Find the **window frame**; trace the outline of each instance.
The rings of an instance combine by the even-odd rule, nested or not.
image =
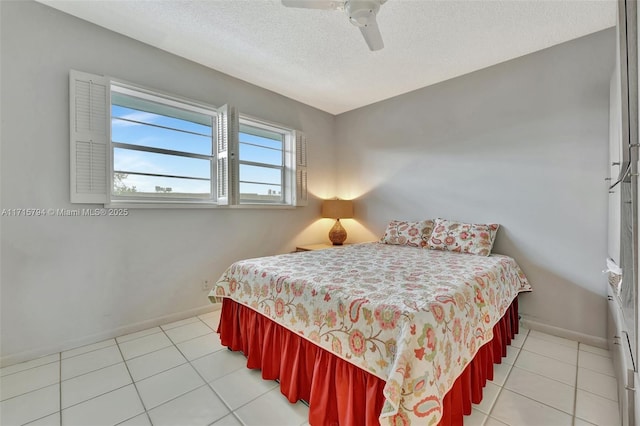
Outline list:
[[[218,116],[217,109],[212,106],[118,80],[114,79],[109,79],[108,156],[108,171],[107,206],[114,207],[155,207],[159,208],[168,207],[209,207],[218,205],[216,193],[217,178],[216,163],[217,124]],[[207,115],[212,118],[211,128],[210,155],[205,155],[123,143],[114,141],[112,134],[112,122],[111,109],[113,105],[112,94],[114,92],[169,106],[175,108]],[[121,196],[113,194],[115,169],[114,164],[114,152],[115,148],[121,148],[167,155],[173,155],[188,158],[195,158],[208,160],[210,177],[209,181],[209,193],[207,198],[196,197],[144,196],[135,197]]]
[[[293,169],[292,165],[294,153],[293,145],[293,137],[295,130],[279,124],[260,119],[244,114],[239,114],[238,146],[238,184],[242,183],[240,171],[240,166],[244,164],[247,165],[281,170],[281,177],[280,181],[281,193],[280,200],[276,201],[264,200],[249,200],[243,201],[240,193],[238,193],[238,205],[248,206],[252,205],[267,206],[293,206],[293,200],[292,193],[295,189],[295,180],[292,180],[291,174]],[[240,155],[240,133],[240,129],[242,125],[251,127],[282,135],[282,147],[281,152],[282,158],[282,162],[280,166],[276,166],[266,163],[243,160]]]

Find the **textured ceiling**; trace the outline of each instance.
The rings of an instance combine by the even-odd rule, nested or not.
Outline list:
[[[286,8],[277,0],[83,0],[63,1],[39,0],[44,4],[151,45],[334,114],[340,113],[417,89],[613,26],[616,22],[616,0],[508,0],[435,1],[431,0],[388,0],[378,12],[378,22],[385,44],[384,50],[373,52],[368,49],[358,29],[350,24],[344,12]]]

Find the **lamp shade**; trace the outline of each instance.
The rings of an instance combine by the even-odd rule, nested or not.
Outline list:
[[[336,199],[334,200],[324,200],[322,206],[322,217],[327,218],[341,219],[342,218],[353,218],[353,200],[342,200]]]

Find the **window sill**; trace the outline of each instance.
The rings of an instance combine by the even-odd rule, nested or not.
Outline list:
[[[295,209],[295,206],[282,204],[250,204],[228,205],[219,205],[216,203],[196,203],[174,202],[143,202],[113,201],[110,203],[106,203],[103,207],[108,208],[147,209],[274,209],[278,210]]]

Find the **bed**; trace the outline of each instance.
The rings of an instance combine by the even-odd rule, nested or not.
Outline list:
[[[282,393],[292,402],[303,400],[309,403],[310,425],[351,424],[435,425],[462,424],[462,414],[471,412],[471,403],[481,401],[484,383],[493,378],[493,364],[500,361],[518,327],[517,297],[520,292],[532,290],[515,259],[501,255],[480,256],[448,250],[431,250],[404,245],[377,243],[351,245],[332,249],[287,254],[239,261],[226,270],[210,294],[211,301],[223,303],[219,332],[223,344],[232,350],[241,350],[247,357],[247,368],[261,368],[263,378],[279,380]]]

